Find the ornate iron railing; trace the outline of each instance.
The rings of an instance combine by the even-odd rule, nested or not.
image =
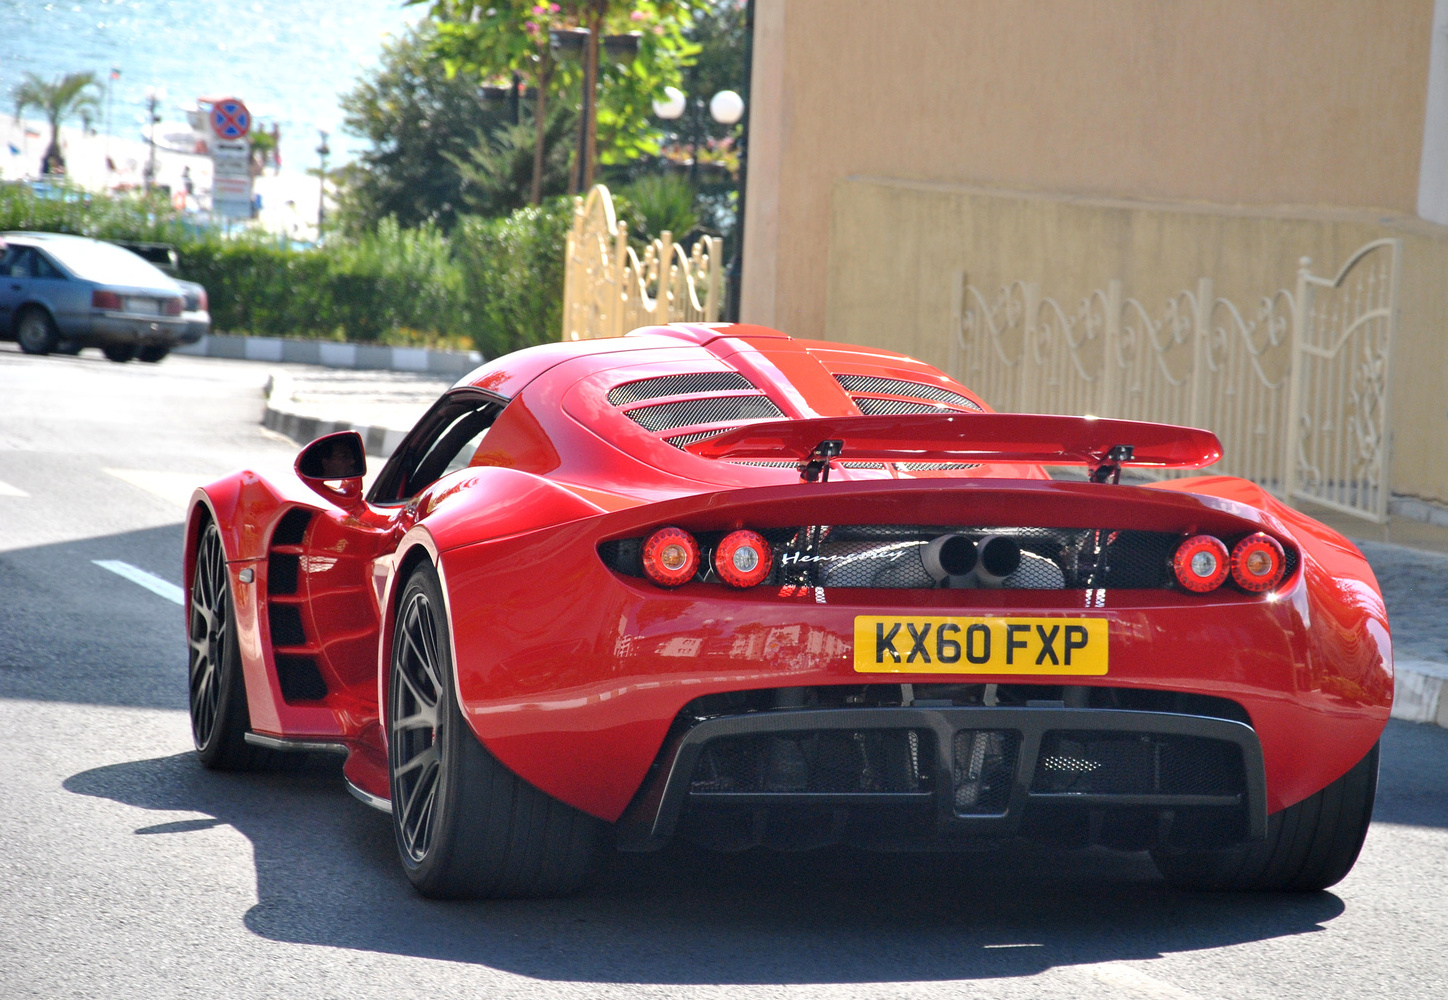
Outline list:
[[[1011,281],[989,297],[960,274],[953,313],[952,372],[998,409],[1024,412],[1077,413],[1177,423],[1211,428],[1223,441],[1225,457],[1214,471],[1252,479],[1282,497],[1307,500],[1379,522],[1387,520],[1390,444],[1387,431],[1390,351],[1396,323],[1402,241],[1386,238],[1361,247],[1332,278],[1313,275],[1309,258],[1301,259],[1295,287],[1263,295],[1249,314],[1216,293],[1210,277],[1176,294],[1155,314],[1137,299],[1125,297],[1119,279],[1089,293],[1070,312],[1029,281]]]
[[[569,341],[620,336],[638,327],[673,322],[716,322],[722,303],[722,239],[710,236],[701,237],[687,254],[667,230],[645,247],[642,259],[629,244],[626,224],[617,221],[610,192],[602,185],[596,185],[587,196],[574,198],[574,218],[566,245],[562,340]]]

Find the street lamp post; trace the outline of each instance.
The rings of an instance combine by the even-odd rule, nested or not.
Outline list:
[[[327,141],[330,133],[319,129],[320,143],[315,151],[318,155],[320,163],[319,172],[319,200],[317,220],[317,229],[318,239],[322,236],[325,217],[324,207],[326,171],[327,159],[330,153]]]
[[[156,161],[156,128],[161,119],[157,112],[157,104],[165,100],[166,92],[164,88],[152,85],[147,87],[145,94],[147,100],[149,121],[148,135],[149,143],[149,156],[145,174],[145,189],[148,193],[154,188],[157,170]]]

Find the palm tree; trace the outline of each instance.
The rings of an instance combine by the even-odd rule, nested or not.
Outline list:
[[[99,113],[98,84],[92,72],[65,74],[49,84],[34,73],[27,73],[25,81],[17,85],[12,91],[17,119],[32,106],[42,111],[50,122],[52,133],[42,164],[42,174],[64,171],[64,161],[59,142],[59,129],[63,119],[80,112]]]

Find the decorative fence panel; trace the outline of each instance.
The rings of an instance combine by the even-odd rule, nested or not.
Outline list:
[[[1156,314],[1137,299],[1125,297],[1119,279],[1089,293],[1070,312],[1030,282],[1011,281],[989,297],[960,274],[953,318],[951,371],[1001,411],[1079,413],[1207,427],[1222,439],[1225,457],[1213,471],[1252,479],[1282,497],[1308,500],[1376,521],[1385,521],[1389,491],[1388,388],[1390,349],[1396,325],[1401,240],[1385,239],[1364,245],[1332,279],[1311,274],[1311,260],[1300,261],[1295,290],[1281,289],[1261,297],[1249,314],[1216,293],[1209,277],[1175,294]]]
[[[638,327],[673,322],[717,322],[722,302],[722,239],[703,236],[687,254],[667,230],[645,247],[642,259],[628,243],[626,224],[618,222],[608,188],[597,184],[587,196],[574,198],[574,219],[566,244],[562,340],[569,341],[620,336]]]

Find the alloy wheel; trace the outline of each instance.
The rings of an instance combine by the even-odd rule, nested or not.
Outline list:
[[[223,682],[223,671],[232,641],[226,561],[217,528],[213,524],[208,526],[202,538],[191,591],[188,636],[190,710],[194,740],[198,749],[207,747],[215,735]]]
[[[414,864],[424,860],[432,843],[437,814],[442,765],[441,755],[443,678],[446,666],[439,652],[434,610],[426,594],[414,590],[403,607],[394,643],[391,688],[391,720],[389,730],[389,762],[392,774],[393,807],[403,850]]]

